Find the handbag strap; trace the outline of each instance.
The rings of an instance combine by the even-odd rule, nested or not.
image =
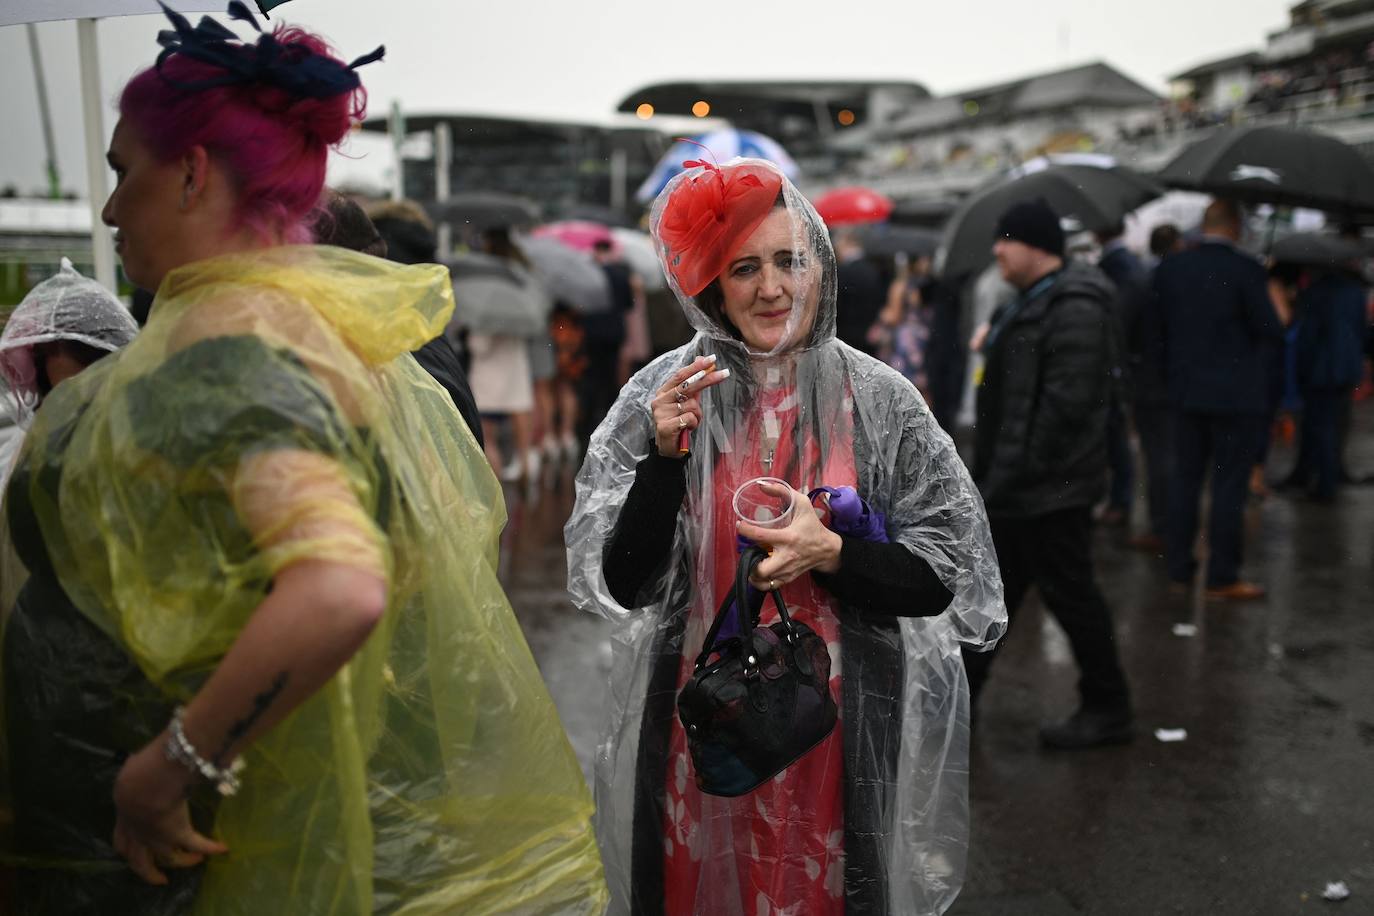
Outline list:
[[[760,616],[751,611],[748,600],[749,578],[757,564],[769,555],[764,549],[755,545],[747,548],[742,552],[737,565],[735,585],[732,596],[725,599],[718,610],[695,663],[694,670],[699,670],[705,666],[714,650],[717,637],[732,603],[741,617],[740,628],[745,634],[759,624]],[[789,642],[795,640],[795,628],[779,589],[771,591]],[[743,616],[749,612],[748,627],[744,626]]]

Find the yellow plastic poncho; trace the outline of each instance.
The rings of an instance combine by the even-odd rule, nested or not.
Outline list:
[[[21,462],[22,478],[53,571],[77,610],[126,652],[167,705],[190,698],[222,658],[282,568],[302,558],[325,558],[382,572],[391,584],[388,611],[360,653],[320,691],[246,751],[243,791],[217,805],[211,830],[232,852],[209,863],[195,898],[195,914],[358,914],[599,913],[606,903],[601,867],[590,826],[591,801],[563,730],[496,575],[496,546],[506,516],[499,486],[447,395],[405,354],[442,331],[454,305],[447,273],[436,266],[403,267],[339,248],[289,247],[204,260],[171,272],[159,291],[149,324],[132,345],[57,391],[39,414]],[[133,750],[164,725],[123,737]]]

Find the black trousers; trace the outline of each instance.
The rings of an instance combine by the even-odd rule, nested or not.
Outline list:
[[[1301,441],[1299,467],[1294,474],[1304,481],[1314,478],[1314,495],[1322,499],[1333,499],[1341,479],[1341,429],[1342,411],[1350,399],[1349,389],[1308,389],[1303,392],[1303,411],[1301,419]]]
[[[1081,507],[1029,518],[989,518],[1000,567],[1009,617],[1013,618],[1032,584],[1038,587],[1043,603],[1067,634],[1080,673],[1079,690],[1084,708],[1106,711],[1125,711],[1130,708],[1129,691],[1117,654],[1110,610],[1095,581],[1091,549],[1092,528],[1090,508]],[[997,654],[993,652],[964,651],[963,656],[975,703]]]
[[[1250,472],[1258,457],[1261,439],[1267,423],[1263,414],[1209,414],[1181,411],[1175,415],[1175,466],[1170,491],[1166,560],[1170,577],[1178,583],[1190,580],[1196,568],[1193,549],[1198,527],[1199,505],[1204,480],[1211,471],[1211,504],[1208,534],[1210,553],[1205,583],[1210,587],[1224,587],[1237,582],[1242,558],[1242,526]]]
[[[1169,489],[1174,460],[1173,410],[1166,406],[1136,404],[1134,410],[1135,427],[1139,438],[1145,472],[1144,476],[1151,533],[1163,540],[1166,536]]]
[[[584,344],[587,361],[580,383],[579,397],[581,402],[578,435],[584,441],[588,440],[607,414],[618,394],[619,355],[623,340],[589,340]]]
[[[1132,505],[1134,475],[1133,458],[1129,441],[1129,428],[1124,407],[1114,400],[1109,409],[1106,429],[1110,477],[1108,507],[1122,512],[1129,516]]]

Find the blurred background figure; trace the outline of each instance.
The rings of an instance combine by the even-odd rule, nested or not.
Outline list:
[[[1125,302],[1123,329],[1129,385],[1128,389],[1135,429],[1140,447],[1148,522],[1146,531],[1131,537],[1130,544],[1137,549],[1163,555],[1165,542],[1169,485],[1173,463],[1173,424],[1160,348],[1147,348],[1145,336],[1147,328],[1155,323],[1155,317],[1146,313],[1160,307],[1152,292],[1154,275],[1163,259],[1182,249],[1182,233],[1172,223],[1155,227],[1150,236],[1150,250],[1153,261],[1142,278],[1143,287]]]
[[[79,274],[65,257],[57,274],[35,286],[9,316],[0,335],[0,372],[7,386],[16,425],[21,432],[0,444],[0,621],[7,614],[28,575],[11,544],[4,498],[12,466],[37,409],[56,386],[134,339],[139,327],[125,306],[100,284]]]
[[[580,399],[583,377],[587,370],[588,360],[585,344],[585,333],[581,319],[577,312],[561,300],[556,300],[550,319],[549,332],[555,358],[555,375],[549,384],[551,396],[549,400],[541,403],[541,421],[544,431],[544,450],[547,458],[560,458],[570,466],[575,466],[580,453],[578,429],[581,406]],[[536,384],[537,399],[540,390]]]
[[[1113,312],[1113,374],[1116,381],[1108,416],[1107,439],[1110,478],[1107,502],[1099,518],[1104,524],[1129,527],[1134,494],[1134,463],[1126,405],[1133,382],[1130,376],[1125,338],[1126,316],[1132,311],[1134,303],[1144,296],[1148,275],[1139,258],[1125,245],[1123,224],[1119,223],[1094,234],[1100,250],[1096,264],[1112,283],[1116,291]]]
[[[390,214],[381,218],[387,233],[396,243],[394,248],[361,206],[337,191],[326,189],[324,205],[313,229],[319,244],[333,245],[405,264],[434,263],[435,253],[432,233],[416,214],[423,215],[418,207],[390,205],[383,211]],[[443,335],[439,335],[412,353],[418,363],[449,395],[465,423],[480,445],[484,441],[480,418],[465,372],[458,355]]]
[[[928,358],[935,317],[934,293],[936,282],[931,270],[932,259],[929,255],[904,256],[888,289],[887,302],[869,332],[869,340],[878,358],[898,371],[919,390],[929,405],[932,400]]]
[[[28,429],[38,408],[53,388],[103,357],[127,344],[136,336],[139,328],[127,308],[102,285],[81,275],[65,257],[57,274],[33,287],[9,315],[0,338],[0,368],[10,396],[16,425],[22,430]],[[0,476],[6,477],[22,439],[19,435],[0,446]]]
[[[595,243],[593,254],[610,286],[610,310],[582,316],[586,363],[582,375],[581,415],[578,422],[582,430],[580,438],[585,441],[600,423],[614,401],[622,383],[622,349],[627,343],[627,319],[643,296],[641,282],[607,239]]]
[[[1307,275],[1294,304],[1294,379],[1301,402],[1300,446],[1297,464],[1284,482],[1287,486],[1307,489],[1312,499],[1326,503],[1334,502],[1342,474],[1340,425],[1354,389],[1363,375],[1363,345],[1367,330],[1366,311],[1367,292],[1351,265]]]
[[[834,231],[834,248],[838,264],[837,317],[837,336],[841,341],[873,356],[875,348],[869,339],[869,331],[888,301],[887,290],[879,270],[866,256],[858,231],[847,228]]]
[[[540,453],[533,448],[534,397],[534,375],[530,355],[530,341],[540,338],[475,332],[467,336],[471,358],[471,378],[475,400],[482,417],[487,455],[499,477],[507,482],[523,479],[531,481],[538,477],[540,466]],[[506,227],[493,227],[482,231],[481,242],[483,252],[504,262],[523,284],[531,285],[537,283],[530,270],[530,263]],[[509,419],[512,443],[508,459],[502,449],[497,422]],[[548,370],[541,353],[541,370]]]
[[[1150,345],[1161,348],[1170,404],[1175,412],[1175,464],[1168,511],[1167,554],[1170,579],[1183,586],[1190,583],[1195,573],[1194,542],[1197,532],[1201,491],[1210,468],[1211,492],[1206,589],[1210,597],[1235,600],[1263,598],[1264,588],[1239,578],[1242,559],[1242,517],[1250,475],[1266,437],[1272,401],[1274,352],[1282,345],[1285,320],[1271,294],[1265,270],[1255,259],[1238,248],[1243,222],[1238,205],[1219,199],[1207,208],[1198,247],[1162,260],[1153,283],[1154,308],[1147,310],[1147,320],[1157,323],[1148,335]]]

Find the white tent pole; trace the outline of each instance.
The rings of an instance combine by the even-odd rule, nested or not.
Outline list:
[[[60,181],[45,76],[42,63],[41,48],[35,24],[30,22],[25,25],[30,49],[30,53],[39,105],[40,121],[46,157],[46,170],[50,197],[54,199],[60,197]]]
[[[451,127],[448,122],[440,120],[434,128],[435,195],[437,201],[443,202],[449,200],[451,189],[452,147]],[[440,261],[446,263],[452,256],[452,225],[445,219],[439,223],[437,230],[437,245]]]
[[[102,112],[103,102],[101,88],[96,19],[77,19],[77,27],[89,202],[91,210],[95,279],[116,293],[115,255],[111,233],[101,220],[101,212],[108,195],[107,170],[104,145],[105,137]]]

